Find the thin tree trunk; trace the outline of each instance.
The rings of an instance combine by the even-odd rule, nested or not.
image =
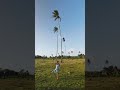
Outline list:
[[[65,53],[64,55],[66,56],[66,45],[64,41]]]
[[[61,42],[61,63],[62,61],[62,36],[60,26],[60,21],[58,21],[59,28],[60,32]]]
[[[58,51],[58,32],[57,35],[57,48],[56,55],[56,59],[57,61]]]
[[[61,63],[62,61],[62,35],[61,37]]]

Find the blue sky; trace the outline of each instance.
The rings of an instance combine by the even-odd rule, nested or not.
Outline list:
[[[50,56],[52,53],[55,57],[56,49],[56,35],[53,31],[54,26],[58,25],[57,24],[52,17],[52,13],[54,10],[58,10],[61,18],[60,26],[61,25],[62,36],[64,36],[67,42],[63,43],[63,48],[64,54],[68,55],[68,52],[72,50],[73,52],[74,53],[70,55],[78,55],[78,53],[79,51],[84,54],[85,54],[85,0],[35,0],[35,55],[45,55]],[[60,36],[59,38],[59,54],[60,52]],[[65,51],[65,46],[66,48],[66,54]]]

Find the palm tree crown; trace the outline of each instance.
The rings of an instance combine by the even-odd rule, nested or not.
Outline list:
[[[54,30],[54,33],[58,32],[58,29],[55,25],[53,32]]]
[[[63,36],[63,42],[65,42],[65,38]]]
[[[56,22],[57,19],[60,19],[61,22],[61,18],[60,18],[58,10],[55,10],[51,13],[53,13],[53,19],[54,17]]]

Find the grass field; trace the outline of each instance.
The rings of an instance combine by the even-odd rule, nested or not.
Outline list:
[[[11,78],[7,79],[0,79],[0,90],[34,90],[35,86],[34,88],[35,84],[34,86],[34,80],[30,80],[24,79],[20,78],[22,79],[14,78]]]
[[[88,77],[90,78],[86,78],[85,83],[86,90],[120,90],[120,77],[96,77],[92,78]]]
[[[61,62],[60,64],[61,66],[59,76],[59,80],[56,80],[56,79],[53,73],[50,72],[55,68],[55,64],[54,60],[48,60],[36,59],[35,62],[35,84],[36,90],[48,90],[46,89],[52,90],[56,90],[57,87],[57,90],[73,90],[74,87],[74,90],[84,90],[85,82],[85,75],[84,70],[85,68],[84,59],[73,59],[75,60],[68,59],[64,59],[62,64]]]

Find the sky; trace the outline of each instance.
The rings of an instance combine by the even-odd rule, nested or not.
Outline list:
[[[116,1],[110,0],[86,0],[86,11],[85,9],[86,16],[85,21],[86,19],[86,25],[85,32],[86,30],[85,37],[85,51],[86,57],[90,59],[91,61],[91,70],[99,70],[104,69],[102,68],[107,65],[105,65],[105,60],[107,60],[109,61],[109,65],[118,66],[116,67],[120,68],[120,11],[119,13],[120,5],[120,0],[114,0]],[[88,67],[89,70],[89,66],[88,64],[84,65]]]
[[[53,56],[55,56],[56,50],[56,34],[53,32],[53,28],[57,25],[57,23],[52,17],[52,13],[54,10],[58,10],[61,18],[60,26],[61,25],[62,36],[65,37],[65,43],[63,43],[63,49],[64,55],[68,55],[68,52],[72,50],[74,52],[70,55],[78,55],[78,53],[79,51],[84,54],[85,54],[85,0],[35,0],[35,55],[42,55],[51,56],[53,53]],[[58,48],[59,46],[59,51],[58,51],[60,54],[60,35],[59,37],[59,43]]]
[[[35,5],[34,0],[0,0],[0,13],[1,11],[0,18],[0,68],[5,69],[11,69],[17,71],[18,71],[21,69],[27,70],[31,73],[33,74],[35,70],[34,69],[34,63],[35,47],[35,35],[34,31],[35,26],[34,22],[35,20],[35,16],[34,9]]]

